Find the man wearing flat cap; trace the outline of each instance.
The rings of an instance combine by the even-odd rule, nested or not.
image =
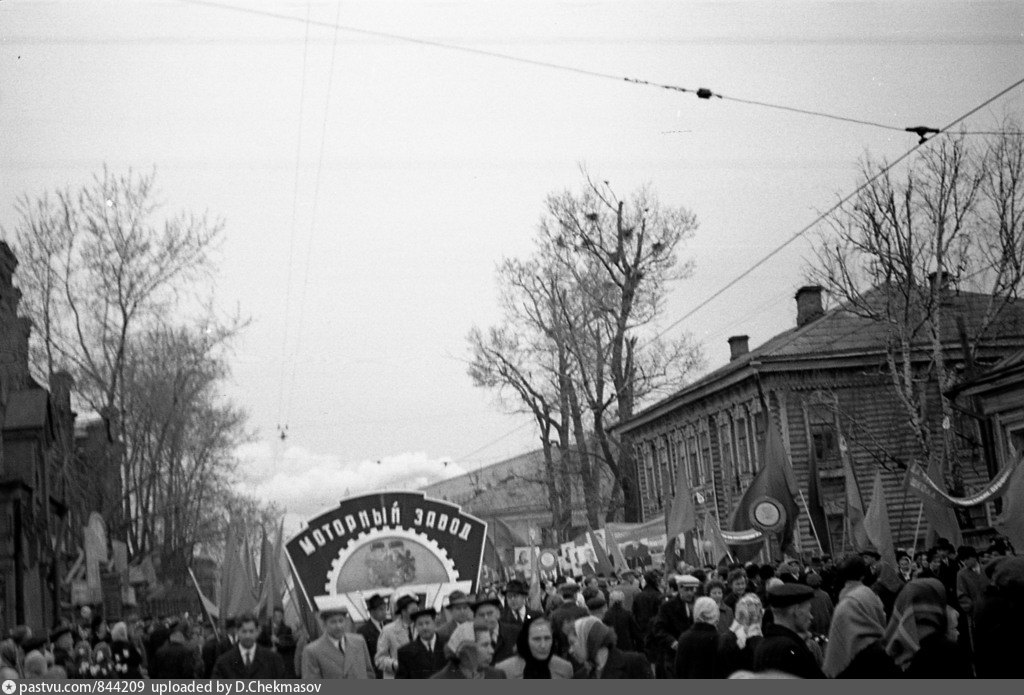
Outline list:
[[[459,625],[473,620],[472,597],[460,590],[455,590],[447,597],[446,608],[448,619],[437,631],[438,635],[446,640],[450,639],[455,630]]]
[[[446,641],[436,635],[436,610],[432,608],[423,608],[411,613],[416,638],[398,650],[398,665],[396,679],[429,679],[445,667],[447,659],[444,649]]]
[[[393,620],[382,628],[373,664],[382,671],[384,679],[395,679],[398,666],[398,652],[400,648],[413,640],[414,636],[414,629],[411,614],[419,610],[419,599],[415,596],[406,593],[394,600]]]
[[[494,653],[490,665],[498,663],[514,655],[516,647],[516,640],[518,633],[514,627],[500,622],[501,610],[501,601],[496,597],[479,598],[473,605],[474,618],[479,619],[486,623],[491,635],[491,641],[494,649]]]
[[[375,679],[376,677],[366,641],[361,635],[351,631],[352,626],[348,610],[345,606],[320,610],[319,617],[324,631],[319,638],[304,647],[302,652],[301,673],[303,680],[339,679]]]
[[[763,639],[755,649],[753,657],[753,670],[757,672],[766,671],[778,671],[802,678],[826,678],[815,658],[800,635],[807,632],[812,620],[811,605],[815,592],[806,585],[795,583],[783,583],[772,586],[767,592],[767,602],[771,610],[774,622],[763,629]]]
[[[670,590],[674,584],[676,594],[660,605],[658,612],[652,623],[652,637],[658,648],[658,661],[665,676],[673,678],[679,637],[693,625],[693,606],[700,581],[692,575],[682,575],[670,578],[669,582]]]
[[[386,623],[387,604],[384,598],[378,594],[374,594],[367,599],[366,606],[369,616],[366,622],[358,628],[357,633],[363,637],[371,655],[376,655],[380,635]],[[373,663],[374,670],[377,678],[383,678],[383,672]]]

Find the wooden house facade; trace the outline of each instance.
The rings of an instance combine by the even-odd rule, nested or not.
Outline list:
[[[696,504],[699,529],[703,514],[713,514],[723,529],[732,529],[732,514],[748,484],[763,464],[763,446],[769,416],[780,429],[800,493],[797,499],[800,510],[796,546],[805,556],[851,548],[844,522],[846,492],[843,459],[850,458],[866,508],[869,503],[875,471],[881,469],[891,525],[897,545],[911,547],[922,533],[919,502],[903,488],[905,469],[918,450],[886,364],[884,329],[873,321],[838,308],[824,312],[820,287],[803,287],[796,294],[797,324],[750,351],[746,335],[729,338],[730,362],[614,428],[634,446],[644,520],[666,512],[675,494],[675,473],[682,463]],[[949,424],[957,435],[960,477],[966,493],[980,487],[989,479],[976,420],[959,412]],[[998,337],[982,344],[976,356],[979,362],[993,363],[1024,346],[1024,308],[1018,303],[1006,308],[992,334]],[[929,379],[927,345],[914,358],[930,430],[938,432],[943,423],[938,385]],[[818,469],[819,489],[829,528],[818,538],[808,520],[807,501],[812,456]],[[977,316],[986,296],[950,291],[946,304],[950,314]],[[965,535],[988,524],[990,510],[978,509],[960,519]],[[943,338],[947,356],[956,365],[964,360],[957,331],[951,329]],[[735,528],[749,528],[745,521]]]

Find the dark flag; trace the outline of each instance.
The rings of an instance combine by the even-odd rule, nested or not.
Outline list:
[[[816,447],[812,436],[808,442],[809,461],[808,506],[809,519],[823,552],[829,554],[833,553],[827,518],[820,491],[820,483]]]
[[[778,534],[781,551],[792,553],[791,548],[799,510],[795,499],[794,492],[796,488],[789,459],[778,427],[772,419],[770,411],[765,407],[765,415],[767,419],[766,441],[763,450],[763,466],[742,496],[732,518],[732,531],[743,531],[751,528],[750,512],[755,503],[766,497],[770,498],[781,504],[785,514],[785,524]]]

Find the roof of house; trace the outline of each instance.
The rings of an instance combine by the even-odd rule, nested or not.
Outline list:
[[[630,431],[659,417],[683,404],[714,392],[723,387],[746,379],[756,371],[771,371],[773,367],[799,362],[875,357],[884,354],[888,332],[886,324],[848,306],[838,306],[802,326],[789,329],[681,389],[674,394],[642,410],[626,421],[611,428],[620,432]],[[990,295],[955,291],[946,300],[953,311],[945,312],[942,324],[943,344],[959,345],[959,328],[956,317],[961,316],[969,336],[979,332],[992,299]],[[1011,338],[988,341],[994,344],[1004,342],[1009,346],[1024,345],[1024,302],[1011,302],[987,331],[989,335]],[[877,309],[884,307],[885,294],[879,287],[863,295],[867,307]],[[916,348],[927,349],[928,337],[922,333],[913,343]]]

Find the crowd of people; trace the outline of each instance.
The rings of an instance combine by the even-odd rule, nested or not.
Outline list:
[[[2,678],[396,678],[630,678],[987,678],[1024,676],[1017,626],[1024,624],[1024,561],[999,540],[980,552],[969,545],[956,549],[942,539],[929,551],[914,555],[900,551],[894,567],[874,552],[812,558],[807,564],[791,558],[778,565],[726,563],[700,568],[681,566],[676,573],[626,571],[620,576],[561,577],[541,585],[539,594],[519,578],[484,587],[476,596],[453,590],[440,614],[414,594],[370,597],[365,604],[368,617],[357,625],[346,607],[325,608],[317,615],[322,634],[311,640],[297,637],[278,608],[268,622],[244,615],[219,625],[193,626],[187,618],[126,621],[109,626],[99,615],[61,623],[45,638],[19,626],[0,645]]]

